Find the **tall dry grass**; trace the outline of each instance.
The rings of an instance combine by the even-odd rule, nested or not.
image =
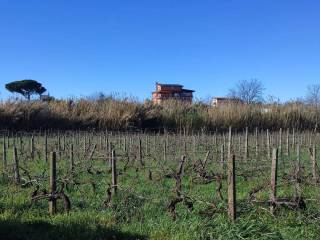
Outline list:
[[[320,114],[317,110],[309,106],[299,103],[291,103],[283,105],[233,105],[217,108],[213,108],[207,105],[201,103],[197,103],[190,105],[175,101],[169,101],[162,105],[155,105],[148,101],[141,103],[136,101],[124,100],[118,100],[111,98],[96,100],[81,99],[73,100],[57,100],[49,102],[31,101],[5,101],[0,103],[0,123],[2,129],[15,129],[20,130],[43,129],[98,129],[121,130],[138,130],[142,129],[159,130],[163,129],[174,130],[186,129],[187,131],[198,130],[206,130],[211,131],[220,130],[224,130],[231,126],[235,129],[242,129],[248,126],[252,129],[256,127],[267,129],[292,128],[301,129],[314,129],[317,125]]]

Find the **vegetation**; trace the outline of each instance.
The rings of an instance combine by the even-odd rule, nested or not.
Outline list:
[[[27,99],[30,100],[31,96],[37,94],[40,96],[45,92],[46,92],[46,88],[42,86],[42,84],[34,80],[29,80],[28,79],[24,80],[11,82],[5,85],[5,87],[8,91],[18,93],[22,95]]]
[[[229,90],[229,95],[230,97],[238,99],[247,104],[251,104],[264,102],[263,101],[263,96],[264,88],[262,82],[261,82],[257,79],[251,79],[249,80],[243,80],[239,81],[235,87]]]
[[[248,150],[245,144],[246,134],[234,134],[230,150],[236,157],[237,218],[234,222],[227,216],[227,178],[228,140],[223,133],[212,135],[198,132],[194,135],[174,134],[142,134],[102,132],[69,132],[25,133],[3,133],[0,170],[3,174],[0,178],[0,239],[7,239],[175,239],[278,239],[318,239],[320,235],[319,227],[319,171],[314,172],[309,147],[319,144],[319,137],[311,132],[290,132],[267,132],[258,131],[248,136]],[[58,199],[56,213],[48,215],[48,203],[51,199],[49,184],[50,151],[57,152],[57,167],[56,194],[65,194],[70,201],[70,208],[65,209],[63,200]],[[279,148],[277,201],[288,201],[277,205],[273,215],[269,210],[271,160],[269,156],[271,148]],[[109,162],[114,158],[116,163],[117,185],[112,184],[112,167]],[[185,199],[181,203],[173,204],[178,197]],[[181,161],[182,154],[187,157],[182,168]],[[15,144],[17,151],[16,159],[12,154]],[[300,155],[295,152],[296,145],[300,147]],[[2,161],[5,153],[6,158],[6,162]],[[18,168],[21,174],[16,174]]]
[[[47,102],[35,101],[8,101],[0,103],[0,124],[3,129],[22,130],[51,129],[98,129],[119,130],[123,131],[128,130],[139,130],[162,131],[166,129],[169,131],[185,131],[189,132],[201,130],[212,131],[224,131],[231,125],[235,130],[239,129],[243,129],[248,125],[251,131],[256,127],[266,129],[293,128],[302,130],[305,129],[316,130],[320,112],[312,105],[308,105],[298,102],[293,102],[285,104],[272,103],[265,105],[247,105],[243,104],[237,105],[231,105],[219,108],[214,108],[200,102],[191,105],[173,101],[169,101],[161,106],[155,105],[148,101],[141,103],[133,100],[123,99],[117,99],[109,97],[97,100],[85,99],[63,100],[55,100]]]

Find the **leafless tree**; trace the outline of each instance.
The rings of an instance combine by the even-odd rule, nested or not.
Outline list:
[[[308,86],[307,94],[306,99],[306,103],[310,105],[315,108],[316,114],[316,123],[315,128],[314,130],[316,131],[318,127],[318,119],[320,103],[320,84],[316,84]]]
[[[316,84],[308,86],[307,94],[306,98],[306,102],[311,105],[315,107],[317,110],[320,105],[320,84]]]
[[[233,98],[237,98],[248,104],[256,103],[261,102],[263,101],[263,97],[264,87],[262,83],[262,82],[257,79],[252,79],[248,80],[241,80],[237,83],[236,87],[229,90],[229,94],[228,95]]]

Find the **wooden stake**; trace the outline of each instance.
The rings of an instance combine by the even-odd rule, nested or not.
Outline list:
[[[232,128],[230,125],[229,129],[228,140],[228,160],[230,158],[232,149],[231,150],[232,146]]]
[[[259,153],[259,149],[258,134],[258,129],[256,126],[255,133],[255,149],[256,161],[258,161]]]
[[[311,157],[312,171],[312,175],[314,184],[317,184],[318,179],[317,164],[317,162],[316,149],[315,144],[312,149]]]
[[[245,138],[245,148],[244,159],[246,163],[248,160],[249,155],[248,148],[248,127],[246,127]]]
[[[163,162],[166,162],[167,156],[167,144],[166,140],[164,140],[163,153]]]
[[[72,143],[70,146],[70,173],[72,174],[74,171],[74,148]]]
[[[277,195],[277,181],[278,163],[278,149],[273,149],[272,156],[271,174],[271,185],[270,202],[270,210],[272,214],[274,214],[276,197]]]
[[[234,221],[236,218],[236,192],[235,173],[235,155],[230,155],[228,161],[228,214],[230,218],[230,219]]]
[[[289,135],[289,131],[290,133],[289,129],[287,129],[286,144],[286,152],[287,150],[286,155],[289,156],[290,154],[290,150]]]
[[[300,146],[301,145],[297,144],[296,149],[296,158],[295,175],[295,190],[294,188],[295,197],[299,197],[299,199],[301,195],[300,182]]]
[[[32,161],[34,158],[34,135],[32,135],[30,142],[30,149]]]
[[[13,154],[14,170],[14,176],[15,184],[19,185],[21,181],[20,177],[19,168],[19,162],[17,154],[17,149],[14,145],[13,150]]]
[[[115,150],[112,150],[111,164],[112,176],[112,191],[113,195],[115,195],[117,191],[117,178],[116,161],[116,155]]]
[[[267,155],[269,160],[271,158],[270,143],[270,134],[268,128],[267,131]]]
[[[282,153],[282,130],[280,127],[279,136],[279,143],[278,150],[279,148],[278,153],[281,159]]]
[[[141,166],[145,166],[144,165],[142,157],[142,142],[140,137],[139,140],[139,144],[138,148],[139,154],[139,161]]]
[[[224,146],[222,143],[221,148],[220,155],[220,159],[221,173],[224,174],[225,159],[224,156]]]
[[[47,132],[45,132],[45,149],[44,147],[45,160],[46,164],[48,161],[48,143]]]
[[[50,215],[54,215],[56,212],[56,199],[54,196],[56,192],[56,152],[52,152],[50,162],[50,183],[49,181],[50,186],[49,186],[51,197],[49,200],[49,213]]]
[[[3,136],[3,172],[4,174],[7,168],[7,156],[6,143],[5,136]]]

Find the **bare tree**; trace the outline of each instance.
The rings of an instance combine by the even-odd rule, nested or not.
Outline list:
[[[316,84],[308,86],[307,94],[306,98],[306,102],[311,105],[315,107],[317,110],[320,105],[320,84]]]
[[[316,131],[318,127],[318,119],[320,103],[320,84],[316,84],[308,86],[307,94],[306,99],[306,103],[310,105],[315,108],[316,114],[316,121],[315,128],[314,130]]]
[[[228,95],[233,98],[237,98],[248,104],[256,103],[261,102],[263,101],[263,97],[264,87],[262,83],[262,82],[257,79],[252,79],[248,80],[240,80],[237,84],[235,88],[229,90],[229,94]]]

